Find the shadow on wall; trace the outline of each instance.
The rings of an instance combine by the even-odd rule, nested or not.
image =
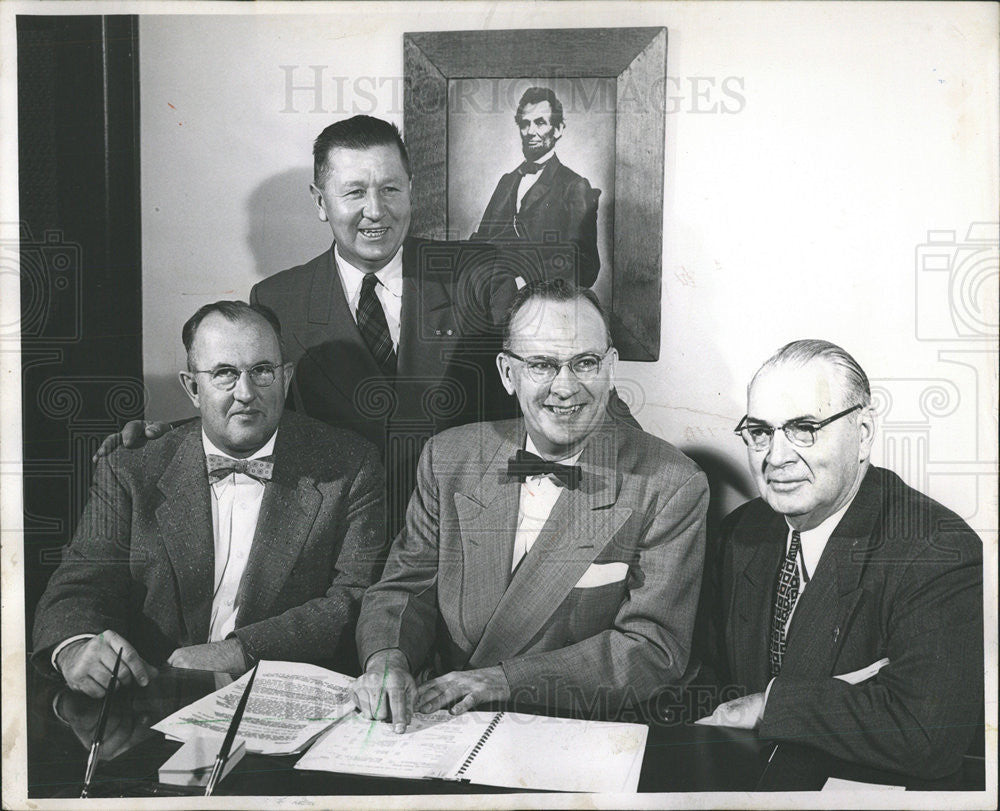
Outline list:
[[[311,168],[290,169],[275,175],[261,182],[247,199],[247,243],[254,257],[255,282],[284,269],[305,263],[331,246],[331,234],[328,224],[319,220],[309,189],[312,178]],[[249,296],[249,288],[240,295],[245,299]]]
[[[197,412],[184,392],[178,379],[176,372],[169,374],[158,374],[147,376],[145,381],[147,392],[147,406],[144,419],[156,421],[176,421],[195,416]]]

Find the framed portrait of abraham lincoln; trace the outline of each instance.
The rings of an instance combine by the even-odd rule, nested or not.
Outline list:
[[[488,241],[496,246],[499,266],[522,284],[535,278],[566,278],[594,290],[609,312],[614,343],[624,360],[653,361],[659,358],[662,260],[667,30],[659,27],[428,32],[404,34],[404,130],[413,176],[412,233],[435,239]]]

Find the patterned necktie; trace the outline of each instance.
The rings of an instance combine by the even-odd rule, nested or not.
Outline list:
[[[551,474],[564,486],[572,490],[578,487],[581,475],[581,468],[577,465],[566,465],[545,460],[535,454],[522,449],[517,451],[516,455],[508,460],[507,475],[523,482],[528,476],[539,476]]]
[[[233,459],[215,454],[208,454],[206,460],[208,475],[210,482],[214,483],[233,473],[242,473],[261,482],[271,480],[273,473],[273,456],[268,456],[251,459]]]
[[[780,569],[776,592],[769,647],[771,676],[777,676],[780,672],[786,645],[786,626],[798,597],[800,584],[797,563],[797,559],[802,543],[799,531],[793,531],[791,542]]]
[[[366,273],[363,280],[356,314],[358,327],[366,344],[374,357],[383,374],[390,377],[395,375],[397,358],[389,332],[386,316],[375,292],[375,287],[379,282],[374,273]]]

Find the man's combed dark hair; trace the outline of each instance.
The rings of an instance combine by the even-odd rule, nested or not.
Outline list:
[[[597,296],[591,289],[578,287],[571,282],[561,279],[530,282],[517,291],[508,309],[504,323],[503,334],[503,348],[509,351],[511,347],[511,325],[516,315],[529,301],[537,299],[556,302],[567,301],[586,301],[596,309],[604,324],[609,348],[612,344],[610,324],[606,313]]]
[[[519,102],[515,115],[515,121],[519,124],[525,107],[530,104],[536,104],[544,101],[548,101],[552,110],[550,120],[552,127],[559,127],[563,122],[563,106],[552,89],[534,86],[528,88],[523,94]]]
[[[401,160],[408,177],[412,176],[407,152],[398,128],[394,124],[375,117],[364,115],[358,115],[330,124],[316,138],[313,145],[314,173],[314,182],[319,186],[325,182],[329,169],[328,157],[331,150],[337,148],[357,150],[365,150],[380,146],[395,146],[399,151]]]
[[[280,321],[273,310],[263,304],[251,304],[238,300],[222,300],[202,306],[185,323],[182,329],[182,341],[186,351],[190,355],[191,350],[197,330],[204,319],[210,314],[217,313],[231,322],[238,322],[253,314],[264,318],[272,326],[281,346],[282,342]]]

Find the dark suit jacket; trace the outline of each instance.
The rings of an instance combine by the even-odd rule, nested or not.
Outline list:
[[[214,549],[210,495],[199,421],[193,421],[136,451],[117,450],[98,464],[91,495],[73,539],[39,603],[34,628],[34,659],[45,670],[53,647],[74,634],[119,631],[151,662],[161,663],[175,648],[207,642],[213,593]],[[280,422],[274,453],[274,478],[266,484],[253,543],[240,588],[241,602],[235,633],[250,658],[321,662],[349,668],[354,660],[353,633],[362,592],[378,577],[385,551],[382,467],[374,448],[359,437],[288,412]]]
[[[597,244],[597,214],[599,191],[592,189],[588,180],[566,167],[554,155],[545,164],[540,177],[524,196],[518,217],[523,236],[514,230],[516,198],[521,176],[517,169],[502,176],[488,204],[480,225],[470,239],[491,241],[497,244],[516,243],[534,247],[543,253],[543,265],[546,278],[573,278],[572,267],[565,259],[572,254],[564,250],[567,245],[575,251],[579,276],[573,280],[588,288],[596,280],[600,266]],[[512,256],[508,264],[513,268],[520,263]]]
[[[958,516],[905,484],[892,471],[870,468],[855,499],[831,537],[791,619],[782,669],[771,688],[759,732],[762,737],[804,743],[845,759],[923,777],[939,777],[957,770],[983,709],[982,542]],[[777,571],[784,554],[787,524],[758,498],[733,512],[723,523],[720,606],[724,640],[723,684],[735,684],[747,693],[764,691],[770,681],[768,643]],[[831,677],[861,669],[884,657],[891,661],[873,680],[854,686]]]
[[[396,533],[415,481],[416,464],[425,438],[449,425],[516,413],[516,404],[503,391],[494,363],[500,347],[499,324],[516,289],[512,277],[493,273],[494,247],[482,243],[444,242],[407,238],[403,246],[403,288],[396,376],[385,377],[365,343],[349,309],[331,249],[306,264],[277,273],[253,286],[249,300],[271,307],[281,320],[285,359],[297,362],[290,397],[292,407],[331,425],[355,430],[383,452],[389,489],[388,523],[391,534]]]
[[[514,420],[461,426],[434,437],[425,446],[404,529],[394,542],[382,580],[366,592],[357,631],[360,661],[384,648],[401,648],[415,673],[429,666],[438,673],[502,664],[515,701],[581,709],[592,715],[611,714],[624,703],[645,699],[664,684],[681,681],[688,660],[701,576],[708,490],[705,476],[692,461],[670,445],[642,431],[611,420],[590,438],[579,463],[584,471],[579,489],[563,491],[532,548],[510,575],[521,483],[506,476],[507,459],[524,445],[524,423]]]

